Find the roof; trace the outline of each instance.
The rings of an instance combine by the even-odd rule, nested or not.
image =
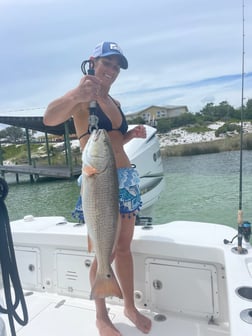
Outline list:
[[[51,134],[60,135],[65,135],[65,128],[64,123],[54,126],[46,126],[43,122],[43,116],[45,109],[31,109],[29,110],[24,110],[5,112],[0,112],[0,123],[9,125],[17,127],[24,128]],[[76,133],[72,117],[68,122],[69,133],[74,134]]]

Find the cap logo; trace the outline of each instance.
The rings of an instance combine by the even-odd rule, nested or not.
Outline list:
[[[122,51],[118,46],[118,45],[114,43],[110,43],[110,50],[116,50],[120,52],[121,54],[122,52]]]

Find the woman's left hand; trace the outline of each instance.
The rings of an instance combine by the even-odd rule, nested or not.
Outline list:
[[[146,129],[144,125],[139,125],[135,127],[131,130],[132,139],[133,138],[146,138]]]

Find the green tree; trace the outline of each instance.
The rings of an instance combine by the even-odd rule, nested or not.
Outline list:
[[[248,99],[248,100],[245,107],[244,112],[244,117],[249,120],[251,120],[252,118],[252,99]]]
[[[214,103],[210,102],[212,103],[207,103],[206,105],[200,112],[203,117],[204,120],[207,121],[214,121],[214,112],[215,110]]]
[[[145,124],[145,122],[143,118],[141,117],[137,117],[133,119],[128,121],[128,124]]]
[[[218,128],[215,132],[216,137],[219,137],[220,134],[227,134],[228,132],[232,132],[232,133],[236,131],[238,133],[240,133],[241,127],[238,125],[230,123],[225,123],[224,125]]]
[[[177,117],[171,118],[173,123],[172,127],[179,127],[188,125],[193,124],[197,122],[197,118],[195,114],[188,112],[189,113],[184,113]]]
[[[201,111],[202,116],[203,116],[205,121],[209,121],[211,122],[219,120],[223,120],[226,121],[231,119],[234,118],[235,114],[235,109],[226,101],[222,101],[219,105],[215,105],[212,103],[208,103]]]
[[[17,127],[13,126],[5,128],[1,131],[0,132],[0,138],[5,139],[12,143],[16,143],[25,140],[25,133],[22,128]]]
[[[191,113],[184,113],[181,115],[176,117],[168,118],[163,118],[158,120],[157,123],[157,131],[160,133],[164,133],[170,131],[171,129],[178,128],[184,126],[191,125],[197,122],[197,117],[195,114]]]
[[[161,133],[165,133],[171,130],[172,128],[171,123],[171,119],[173,118],[164,118],[157,120],[157,132]]]

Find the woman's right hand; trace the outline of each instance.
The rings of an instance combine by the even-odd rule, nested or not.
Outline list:
[[[45,112],[43,120],[45,125],[52,126],[57,125],[67,120],[79,110],[79,105],[84,104],[88,105],[91,101],[97,101],[98,97],[101,85],[100,86],[100,81],[97,77],[89,75],[85,75],[80,81],[79,85],[75,88],[68,92],[63,96],[51,102],[48,106]]]
[[[98,99],[98,96],[101,89],[101,82],[97,77],[90,75],[85,75],[85,76],[81,78],[79,85],[74,90],[75,98],[81,103],[85,103],[93,101]]]

